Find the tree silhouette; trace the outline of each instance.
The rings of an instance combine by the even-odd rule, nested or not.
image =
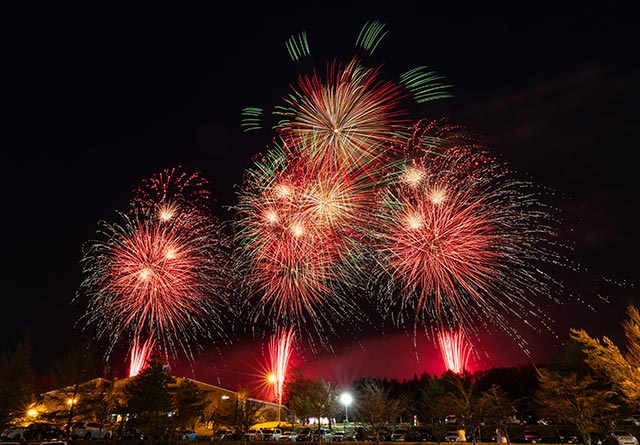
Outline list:
[[[507,397],[505,393],[499,386],[494,384],[480,394],[476,402],[476,407],[477,417],[480,424],[484,424],[495,425],[504,431],[506,435],[507,442],[510,443],[509,428],[509,418],[513,413],[513,406],[511,402]],[[482,441],[479,435],[480,428],[477,424],[473,432],[473,442]]]
[[[542,407],[542,411],[548,416],[575,425],[584,443],[590,445],[590,437],[589,432],[596,430],[617,406],[609,400],[615,395],[613,391],[599,387],[596,381],[589,375],[579,377],[576,372],[571,372],[565,375],[558,371],[540,368],[538,374],[540,386],[536,394],[536,402]]]
[[[233,396],[221,402],[218,406],[215,414],[215,418],[218,424],[230,429],[235,433],[240,434],[242,442],[245,443],[245,433],[249,430],[251,426],[259,422],[263,419],[261,412],[263,404],[248,397],[250,391],[245,387],[241,387],[236,393],[234,397]]]
[[[443,378],[434,378],[427,381],[427,385],[422,390],[422,407],[426,417],[432,426],[433,433],[439,445],[445,434],[445,427],[444,420],[447,415],[451,413],[451,409],[449,405],[449,387]]]
[[[375,379],[371,379],[364,382],[358,392],[357,403],[355,407],[355,412],[360,419],[370,425],[375,435],[376,443],[380,444],[379,430],[389,421],[395,421],[400,412],[400,405],[399,401],[391,398],[388,390],[384,388],[381,382]]]
[[[0,425],[4,428],[13,420],[19,419],[24,417],[29,406],[34,400],[33,390],[35,377],[33,370],[30,363],[32,350],[30,338],[26,338],[19,342],[13,351],[5,352],[0,355]]]
[[[68,407],[67,409],[49,413],[48,418],[57,423],[65,425],[64,430],[70,439],[71,428],[75,420],[98,420],[101,424],[107,419],[109,400],[112,393],[112,384],[104,380],[98,380],[98,362],[95,349],[89,340],[85,340],[79,347],[71,349],[63,358],[55,363],[52,376],[52,381],[56,391],[50,393],[50,397],[60,406]]]
[[[585,361],[597,374],[605,376],[620,393],[621,397],[632,407],[640,410],[640,313],[635,306],[629,305],[626,311],[628,318],[622,324],[627,341],[626,348],[624,355],[620,350],[606,335],[600,340],[590,337],[584,329],[570,329],[571,337],[583,345],[586,356]]]
[[[295,371],[292,379],[287,385],[287,393],[290,410],[296,415],[302,418],[308,418],[313,417],[319,419],[323,417],[330,418],[337,413],[340,407],[339,400],[340,389],[323,380],[313,380],[305,378],[301,372]],[[318,429],[320,429],[320,424],[318,421]]]
[[[205,393],[199,389],[198,385],[189,380],[181,379],[175,389],[174,400],[174,410],[175,414],[173,418],[177,427],[183,430],[190,429],[194,429],[195,422],[202,416],[207,406],[210,402],[206,399]]]
[[[175,383],[175,379],[169,374],[167,367],[160,362],[153,359],[149,361],[149,367],[145,369],[129,382],[124,388],[124,393],[126,400],[126,408],[128,415],[136,419],[141,431],[152,441],[157,438],[164,438],[169,424],[169,414],[173,409],[173,398],[168,385]]]

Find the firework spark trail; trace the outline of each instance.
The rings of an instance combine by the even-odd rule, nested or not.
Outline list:
[[[148,338],[145,342],[141,344],[138,338],[135,338],[131,347],[130,360],[130,364],[128,376],[133,377],[137,375],[146,368],[153,350],[155,342],[152,338]]]
[[[206,213],[210,213],[211,195],[208,180],[202,176],[200,172],[189,174],[183,170],[181,166],[171,168],[167,168],[149,178],[143,179],[141,185],[134,190],[130,205],[131,213],[149,212],[151,209],[155,209],[159,218],[168,219],[178,212],[180,206],[187,206],[191,211],[196,210]]]
[[[388,293],[386,301],[414,312],[414,321],[424,322],[429,319],[469,325],[478,324],[477,316],[481,314],[495,320],[495,324],[511,331],[506,314],[522,318],[536,307],[530,296],[551,294],[550,279],[538,266],[560,263],[560,256],[556,249],[555,217],[551,209],[542,204],[534,186],[511,177],[508,170],[487,155],[486,151],[456,138],[454,133],[448,138],[434,123],[424,122],[416,127],[416,134],[407,149],[407,162],[397,172],[397,181],[389,186],[382,195],[383,204],[377,231],[380,243],[376,248],[381,269],[377,275],[388,282],[380,287]]]
[[[175,356],[179,348],[192,359],[192,347],[202,337],[227,339],[222,327],[223,314],[228,306],[228,287],[230,283],[230,272],[224,267],[228,264],[230,245],[219,224],[202,209],[185,201],[186,191],[181,193],[181,181],[171,185],[159,180],[146,183],[162,192],[159,203],[140,199],[134,200],[138,208],[130,214],[118,212],[123,222],[114,224],[101,221],[97,240],[86,244],[82,260],[83,280],[75,299],[88,297],[88,306],[83,318],[87,327],[96,326],[98,338],[109,338],[108,356],[119,341],[128,337],[133,341],[130,347],[132,367],[142,353],[140,339],[147,339],[144,345],[160,347],[167,356]],[[158,207],[170,202],[177,203],[180,195],[181,205],[174,208],[170,217],[158,211]],[[137,192],[138,196],[153,196],[152,190],[145,194],[140,187]],[[173,176],[160,174],[160,178],[170,181]],[[199,193],[194,189],[189,192],[201,196],[207,196],[205,192]],[[175,177],[185,179],[184,174]],[[195,185],[188,180],[184,183]]]
[[[295,336],[295,332],[293,328],[286,328],[275,335],[271,337],[269,344],[269,354],[271,362],[271,374],[274,378],[273,387],[275,399],[280,406],[282,403],[284,385],[286,381],[289,362],[293,351],[293,347]]]
[[[444,363],[447,370],[453,371],[455,373],[460,374],[467,370],[468,361],[473,347],[467,341],[463,330],[460,329],[455,332],[444,331],[440,331],[437,336]]]

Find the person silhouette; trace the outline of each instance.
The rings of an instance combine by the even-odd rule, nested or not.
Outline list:
[[[496,443],[506,443],[506,436],[504,432],[501,428],[497,428],[496,431]]]

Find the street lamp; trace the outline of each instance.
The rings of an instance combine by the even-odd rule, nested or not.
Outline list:
[[[272,373],[268,375],[267,379],[270,384],[274,385],[274,392],[278,406],[277,409],[277,421],[279,425],[281,418],[281,412],[282,394],[282,390],[279,381],[276,374]]]
[[[348,406],[352,401],[353,399],[350,393],[342,393],[340,397],[340,401],[344,404],[345,408],[345,417],[344,424],[347,425],[349,424],[348,415]]]

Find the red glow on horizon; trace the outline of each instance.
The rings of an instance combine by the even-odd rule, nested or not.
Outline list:
[[[394,332],[384,337],[373,335],[362,338],[360,342],[347,342],[335,343],[335,351],[314,355],[307,344],[296,344],[289,363],[287,384],[294,368],[302,373],[306,378],[329,381],[343,388],[351,387],[353,381],[363,378],[373,378],[402,381],[417,378],[423,375],[438,376],[447,371],[436,336],[420,336],[415,344],[412,337],[403,332]],[[185,362],[173,363],[171,368],[174,375],[187,377],[229,389],[247,386],[255,397],[273,402],[274,389],[267,379],[272,372],[267,337],[260,346],[255,340],[244,340],[237,344],[227,346],[221,349],[209,348],[194,362],[194,369]],[[544,362],[553,354],[557,355],[563,350],[546,336],[535,337],[540,346],[533,350],[546,352],[530,357],[503,332],[490,334],[486,334],[477,340],[483,344],[482,354],[475,355],[476,347],[472,350],[473,358],[469,357],[468,371],[472,373],[497,367],[520,367],[529,363]]]

